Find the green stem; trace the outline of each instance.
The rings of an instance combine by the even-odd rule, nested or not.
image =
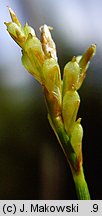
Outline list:
[[[71,169],[72,171],[72,173],[75,185],[77,196],[79,200],[90,200],[90,196],[87,184],[85,178],[84,173],[82,165],[79,172],[75,172],[75,170]]]
[[[62,122],[56,121],[59,119],[55,120],[54,121],[56,128],[56,131],[58,135],[60,143],[61,146],[63,150],[69,164],[71,168],[73,178],[75,185],[77,195],[78,199],[83,200],[90,200],[90,196],[87,184],[85,178],[83,168],[81,164],[80,166],[80,161],[78,161],[78,158],[77,158],[75,153],[68,138],[68,136],[65,131],[61,123]]]
[[[60,144],[68,161],[71,168],[73,178],[75,185],[77,195],[78,199],[83,200],[90,200],[90,196],[87,184],[85,178],[83,168],[81,164],[80,166],[80,163],[77,158],[75,153],[71,145],[67,135],[64,129],[62,124],[61,123],[58,119],[54,119],[53,121],[56,129],[56,133],[57,133],[59,138]]]
[[[73,178],[75,185],[77,196],[79,200],[90,200],[90,196],[87,184],[85,178],[83,169],[82,165],[76,156],[76,155],[72,147],[68,136],[65,131],[62,123],[59,117],[55,118],[52,118],[52,121],[55,128],[56,133],[58,137],[58,139],[63,150],[69,164],[71,169]]]

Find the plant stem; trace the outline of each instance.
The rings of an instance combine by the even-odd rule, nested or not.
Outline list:
[[[71,169],[72,171],[72,173],[75,185],[77,196],[79,200],[90,200],[90,196],[87,184],[85,178],[84,173],[82,165],[79,171],[80,172],[75,172],[75,170]]]
[[[85,178],[83,169],[82,165],[76,156],[76,155],[70,143],[70,139],[69,141],[68,136],[66,133],[60,120],[57,118],[58,119],[53,119],[53,122],[55,126],[56,132],[57,134],[59,139],[58,139],[65,155],[70,166],[72,173],[73,178],[75,185],[77,196],[79,200],[90,200],[90,196],[87,184]]]
[[[67,138],[64,130],[63,129],[58,127],[57,130],[57,132],[59,136],[61,144],[61,146],[67,159],[67,161],[68,161],[71,168],[72,174],[74,181],[77,195],[78,199],[83,200],[90,200],[90,196],[87,184],[85,178],[83,169],[82,164],[80,166],[80,163],[77,158],[74,151],[71,147],[70,141]]]

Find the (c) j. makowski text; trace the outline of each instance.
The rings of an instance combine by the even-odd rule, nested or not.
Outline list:
[[[74,204],[68,205],[64,206],[66,205],[57,205],[59,206],[55,205],[51,205],[43,204],[45,205],[34,204],[36,205],[32,204],[31,203],[29,211],[33,213],[34,212],[46,212],[44,213],[49,212],[78,212],[79,208],[77,203],[76,205]],[[27,210],[25,204],[22,204],[22,207],[20,208],[20,212],[27,212]]]

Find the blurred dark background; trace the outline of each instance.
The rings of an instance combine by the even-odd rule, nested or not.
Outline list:
[[[97,44],[97,52],[90,65],[87,74],[87,76],[79,92],[81,99],[81,103],[78,116],[82,117],[82,124],[84,129],[83,148],[84,171],[91,195],[92,200],[102,199],[102,191],[101,187],[102,181],[102,142],[101,138],[102,128],[102,26],[101,22],[102,18],[102,2],[99,0],[88,0],[84,1],[78,0],[62,0],[64,1],[54,0],[50,1],[46,0],[21,0],[16,1],[6,0],[1,0],[0,5],[1,10],[0,17],[0,199],[77,199],[75,191],[74,185],[69,167],[58,142],[47,120],[47,113],[43,93],[41,88],[37,81],[24,69],[21,63],[21,50],[8,34],[4,25],[4,21],[10,21],[10,17],[6,6],[10,6],[16,13],[23,25],[26,21],[33,27],[39,37],[39,27],[45,23],[55,28],[52,34],[57,47],[59,62],[62,71],[65,64],[71,59],[73,55],[77,55],[81,54],[87,49],[90,44],[95,43]]]

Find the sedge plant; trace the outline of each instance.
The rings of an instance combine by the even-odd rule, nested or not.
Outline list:
[[[8,31],[10,35],[21,48],[22,50],[22,63],[24,66],[35,78],[42,86],[42,87],[46,102],[48,114],[48,119],[51,126],[58,140],[68,162],[71,169],[72,174],[75,185],[78,200],[89,200],[90,196],[87,184],[85,178],[83,168],[82,146],[83,130],[81,123],[81,118],[77,118],[77,115],[80,103],[80,97],[77,91],[81,86],[85,77],[87,69],[89,65],[91,59],[94,55],[96,51],[96,45],[94,44],[91,45],[82,56],[74,56],[65,66],[63,71],[63,75],[62,79],[60,69],[57,58],[56,50],[56,46],[52,38],[50,31],[52,28],[44,24],[44,25],[40,27],[41,35],[41,40],[38,39],[33,28],[26,23],[23,27],[15,14],[11,8],[9,8],[10,15],[12,20],[11,22],[5,22]]]

